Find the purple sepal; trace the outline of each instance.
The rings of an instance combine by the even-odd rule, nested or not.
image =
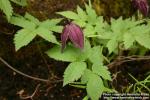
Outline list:
[[[132,0],[132,4],[134,8],[138,9],[144,16],[147,16],[149,11],[149,6],[147,0]]]
[[[64,48],[66,47],[66,43],[68,39],[70,39],[72,43],[73,43],[75,47],[82,49],[84,48],[84,36],[81,28],[77,25],[72,22],[69,24],[65,25],[65,26],[61,35],[62,47],[61,51],[63,52]]]

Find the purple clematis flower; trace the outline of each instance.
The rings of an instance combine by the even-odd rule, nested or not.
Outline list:
[[[81,28],[77,25],[72,22],[68,23],[70,24],[65,25],[65,26],[61,35],[62,47],[61,51],[63,52],[64,48],[66,47],[66,43],[68,39],[70,39],[72,43],[73,43],[75,47],[82,49],[84,48],[84,36]]]
[[[147,16],[148,15],[149,7],[147,0],[132,0],[132,4],[134,8],[139,9],[140,12],[145,16]]]

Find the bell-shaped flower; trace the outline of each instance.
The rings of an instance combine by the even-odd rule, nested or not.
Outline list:
[[[62,49],[61,51],[63,52],[64,48],[66,47],[66,43],[68,39],[70,39],[72,43],[73,43],[75,47],[82,49],[84,48],[84,37],[82,29],[77,25],[72,22],[68,24],[64,26],[64,27],[63,31],[61,35]]]
[[[134,8],[139,10],[144,16],[147,16],[149,11],[149,6],[147,0],[132,0],[132,4]]]

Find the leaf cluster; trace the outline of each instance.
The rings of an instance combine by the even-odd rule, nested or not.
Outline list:
[[[62,28],[62,26],[61,26],[56,25],[61,21],[61,19],[57,19],[47,20],[40,22],[39,20],[28,13],[26,13],[24,17],[17,15],[12,17],[10,21],[10,23],[11,23],[20,27],[22,27],[22,29],[18,30],[16,35],[15,33],[14,41],[16,50],[16,51],[20,49],[21,47],[25,46],[31,42],[37,35],[41,37],[50,42],[57,44],[59,44],[59,43],[56,39],[55,34],[54,36],[53,32],[61,32]]]
[[[57,13],[71,20],[78,25],[83,28],[84,35],[85,39],[85,46],[83,50],[80,50],[74,47],[72,44],[68,43],[66,48],[62,54],[61,51],[61,47],[59,42],[54,34],[54,33],[61,33],[63,26],[58,25],[62,19],[49,19],[44,21],[40,21],[36,18],[28,13],[23,16],[17,15],[12,16],[13,12],[12,7],[10,1],[11,1],[20,5],[26,5],[26,0],[21,0],[21,3],[17,0],[0,0],[0,8],[5,14],[10,23],[20,27],[21,29],[17,31],[14,37],[14,42],[16,51],[23,47],[27,45],[37,36],[39,36],[48,41],[56,45],[45,53],[49,56],[49,57],[59,61],[70,62],[64,73],[64,79],[63,86],[69,84],[76,87],[82,87],[86,88],[87,94],[86,99],[90,98],[93,100],[98,100],[103,92],[110,92],[114,91],[108,86],[107,82],[111,81],[111,74],[108,69],[104,60],[108,58],[103,52],[105,48],[109,50],[108,55],[116,52],[119,46],[126,50],[131,49],[135,46],[141,46],[147,49],[150,49],[150,27],[149,29],[150,24],[149,22],[145,23],[145,20],[140,20],[138,21],[133,18],[124,19],[121,17],[117,19],[111,19],[110,24],[104,21],[103,17],[97,15],[95,11],[92,7],[89,1],[89,5],[85,4],[85,10],[84,10],[78,6],[76,12],[70,11],[65,11]]]
[[[150,49],[150,32],[149,23],[145,23],[145,20],[139,20],[137,21],[134,17],[132,18],[123,19],[122,17],[115,19],[112,18],[110,24],[104,21],[103,17],[102,16],[98,16],[92,8],[90,3],[89,5],[85,4],[86,11],[85,9],[85,11],[78,6],[77,8],[77,12],[69,11],[58,12],[58,15],[59,14],[71,20],[78,25],[83,28],[84,34],[86,41],[90,46],[85,45],[85,47],[83,51],[76,50],[72,45],[67,47],[65,52],[61,54],[58,50],[60,50],[60,47],[56,49],[55,47],[48,51],[47,52],[48,56],[52,58],[63,61],[71,62],[66,69],[64,73],[64,85],[69,84],[76,84],[72,86],[81,87],[82,87],[80,84],[84,85],[87,91],[88,97],[89,97],[93,100],[98,100],[101,94],[106,91],[112,92],[112,90],[107,87],[104,81],[108,80],[111,81],[111,78],[110,73],[107,67],[104,63],[104,58],[108,58],[103,55],[103,48],[107,48],[109,52],[109,54],[114,53],[118,50],[118,47],[122,46],[122,49],[125,50],[131,49],[135,46],[139,46],[139,45],[145,48]],[[78,81],[79,82],[74,82],[74,81]]]
[[[102,51],[102,47],[98,46],[96,46],[92,48],[88,40],[86,40],[85,45],[85,47],[83,51],[78,50],[80,49],[75,48],[71,45],[68,45],[64,52],[65,53],[61,53],[60,51],[61,47],[59,46],[54,47],[46,52],[47,53],[49,57],[56,59],[54,60],[59,60],[64,61],[71,62],[66,69],[64,73],[64,81],[63,85],[65,86],[65,85],[73,83],[74,85],[74,81],[78,81],[81,78],[80,84],[85,84],[87,91],[88,95],[94,100],[98,100],[98,99],[103,92],[109,89],[105,87],[103,81],[101,80],[111,80],[110,72],[108,71],[107,67],[103,65],[103,58]],[[87,65],[86,61],[88,61],[88,59],[91,63],[91,65]],[[78,86],[80,87],[79,83],[74,86]],[[95,85],[96,84],[98,85]]]
[[[0,0],[0,8],[5,14],[8,20],[8,22],[13,14],[13,8],[11,4],[11,2],[15,3],[21,6],[26,6],[27,4],[27,0]]]
[[[85,5],[86,9],[86,11],[85,11],[78,6],[77,9],[77,13],[71,11],[67,11],[59,12],[57,13],[65,17],[73,20],[73,21],[84,29],[84,33],[85,37],[89,38],[90,37],[99,39],[99,41],[106,41],[103,43],[99,43],[101,44],[107,48],[108,48],[109,52],[109,53],[116,52],[116,49],[121,45],[123,45],[123,49],[127,49],[131,48],[137,44],[138,44],[148,49],[150,49],[150,31],[149,24],[144,24],[145,22],[145,20],[141,20],[137,21],[134,17],[130,18],[124,19],[121,17],[117,19],[113,19],[112,17],[110,24],[104,21],[102,16],[97,16],[94,10],[91,6]]]
[[[106,88],[104,84],[102,79],[111,81],[111,78],[110,73],[105,65],[103,65],[103,59],[102,48],[101,46],[97,46],[91,47],[91,43],[90,45],[88,38],[85,43],[85,47],[83,51],[76,51],[75,47],[71,49],[69,46],[67,47],[65,52],[61,54],[58,48],[53,50],[54,49],[49,50],[47,53],[50,57],[56,59],[56,60],[67,61],[71,62],[71,64],[69,64],[64,73],[64,85],[73,83],[73,82],[78,80],[81,78],[80,84],[85,84],[88,96],[94,100],[98,100],[101,95],[104,91],[110,91],[107,87]],[[88,37],[92,35],[96,35],[99,33],[97,32],[102,32],[104,31],[104,27],[106,24],[105,25],[103,19],[101,16],[97,16],[95,12],[92,8],[91,6],[85,5],[86,7],[86,12],[78,6],[77,9],[77,13],[75,13],[71,11],[58,12],[58,14],[62,15],[70,19],[71,19],[77,24],[82,27],[84,27],[84,33],[85,37]],[[90,62],[90,64],[89,65],[85,62]],[[79,86],[80,87],[78,83],[77,86]]]

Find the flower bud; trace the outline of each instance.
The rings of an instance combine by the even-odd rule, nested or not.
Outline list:
[[[84,45],[84,36],[81,28],[77,25],[71,22],[70,24],[65,25],[65,26],[61,35],[62,47],[62,51],[61,49],[62,53],[65,47],[66,47],[66,43],[68,39],[70,39],[72,43],[73,43],[75,47],[82,49],[83,49]]]
[[[149,7],[147,0],[132,0],[132,4],[134,8],[138,9],[144,16],[147,16],[148,15]]]

